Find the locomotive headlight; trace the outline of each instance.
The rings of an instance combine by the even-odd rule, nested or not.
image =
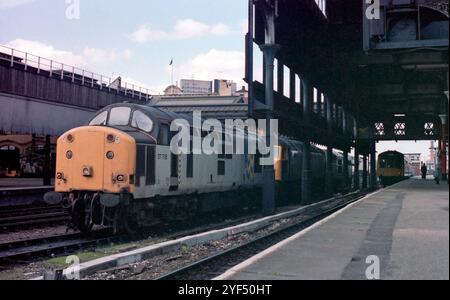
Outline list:
[[[64,178],[64,174],[62,172],[58,172],[56,176],[57,179],[59,180],[63,180]]]
[[[72,134],[68,134],[66,138],[66,141],[70,143],[73,143],[75,139],[73,135]]]
[[[107,135],[107,142],[110,143],[114,143],[116,141],[116,137],[112,134],[108,134],[110,135]]]
[[[118,182],[124,182],[126,177],[125,175],[117,175],[116,179],[117,179]]]
[[[69,151],[66,152],[66,158],[69,159],[69,160],[73,158],[73,152],[69,150]]]
[[[110,160],[114,159],[114,158],[115,155],[113,151],[109,151],[106,153],[106,157]]]

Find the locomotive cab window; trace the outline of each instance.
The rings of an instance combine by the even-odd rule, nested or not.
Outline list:
[[[92,120],[89,125],[92,126],[105,126],[107,122],[108,111],[105,111],[98,115],[93,119]]]
[[[116,107],[111,109],[108,125],[113,126],[127,126],[129,123],[130,116],[131,112],[131,108],[125,107]]]
[[[137,110],[138,111],[134,111],[132,120],[131,125],[133,127],[141,130],[147,132],[151,132],[153,128],[153,121],[146,115],[142,112]]]

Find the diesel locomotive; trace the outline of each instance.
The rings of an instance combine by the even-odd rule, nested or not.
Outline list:
[[[404,154],[396,151],[386,151],[388,152],[381,153],[378,158],[378,167],[377,174],[383,186],[391,185],[406,179],[412,176],[412,170],[411,162],[406,158]]]
[[[117,231],[134,232],[142,227],[150,226],[165,220],[180,220],[201,214],[238,207],[258,207],[261,197],[261,190],[263,182],[263,167],[260,162],[261,156],[248,154],[238,155],[216,154],[211,155],[199,154],[173,154],[170,145],[173,134],[169,128],[173,121],[183,119],[193,124],[191,117],[162,110],[154,107],[129,103],[109,105],[98,112],[85,126],[71,130],[60,137],[57,142],[57,156],[55,186],[55,191],[45,195],[45,202],[52,204],[61,204],[70,211],[72,222],[82,232],[90,231],[94,225],[112,226]],[[303,150],[303,142],[281,137],[274,157],[275,176],[279,198],[300,194]],[[326,153],[317,147],[313,147],[312,156],[312,184],[318,194],[323,190],[326,166]],[[248,132],[240,133],[234,130],[234,136],[223,136],[224,145],[234,139],[259,139],[259,135]],[[342,177],[342,165],[339,170],[339,162],[343,158],[333,154],[334,178]],[[191,127],[191,135],[205,135],[200,129]]]

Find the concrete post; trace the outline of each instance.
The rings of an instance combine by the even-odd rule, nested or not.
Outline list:
[[[296,75],[292,68],[290,70],[290,82],[289,80],[290,86],[290,100],[293,102],[295,102],[296,98],[296,85],[295,80]]]
[[[311,202],[311,177],[312,172],[311,167],[311,146],[309,132],[307,132],[305,137],[303,153],[303,160],[302,167],[303,165],[302,176],[302,203],[307,204]],[[313,89],[311,84],[308,80],[302,79],[302,90],[304,94],[303,111],[303,118],[306,125],[309,125],[311,121],[312,108],[313,100]]]
[[[349,171],[349,165],[348,158],[349,154],[347,150],[344,150],[343,155],[343,170],[344,184],[344,188],[347,188],[349,184],[350,180]],[[347,134],[347,122],[346,113],[344,109],[342,107],[341,111],[342,123],[342,132],[345,137]]]
[[[319,117],[321,114],[321,93],[316,87],[316,93],[315,97],[316,99],[315,112]]]
[[[270,122],[274,115],[274,61],[276,53],[280,47],[274,43],[276,42],[275,34],[275,29],[276,7],[267,2],[264,4],[265,29],[265,45],[260,46],[263,53],[263,57],[265,58],[265,94],[267,133],[266,131],[267,144],[270,145],[270,135],[271,131]],[[265,166],[264,171],[263,203],[263,213],[267,215],[272,214],[275,210],[275,178],[274,165]]]
[[[326,118],[326,109],[323,95],[324,94],[320,93],[319,103],[320,111],[321,111],[320,116],[324,118]]]
[[[273,88],[274,76],[274,61],[275,55],[278,49],[278,46],[273,44],[266,44],[261,46],[266,63],[265,68],[266,79],[265,92],[267,110],[266,115],[267,133],[266,131],[267,145],[270,145],[270,134],[271,130],[270,125],[270,121],[274,115],[274,92]],[[265,215],[269,215],[273,213],[275,209],[275,178],[274,165],[269,166],[265,166],[264,171],[263,203],[263,212]]]
[[[284,67],[283,63],[279,60],[278,59],[277,68],[277,90],[279,94],[284,95]]]
[[[359,159],[360,154],[359,153],[358,145],[355,145],[354,154],[355,165],[354,166],[354,190],[359,190],[360,188],[360,176],[359,171],[360,173],[359,162],[360,162]]]
[[[263,54],[263,84],[266,85],[267,85],[266,79],[267,77],[266,71],[267,67],[267,63],[266,58]],[[273,87],[273,84],[272,85]]]
[[[346,149],[343,153],[343,174],[344,180],[343,184],[344,184],[343,188],[347,188],[349,185],[349,177],[350,179],[349,170],[349,153]]]
[[[328,139],[330,143],[327,147],[327,162],[326,177],[325,181],[326,185],[326,191],[328,195],[332,195],[334,193],[333,176],[333,149],[331,145],[332,133],[332,127],[333,123],[332,116],[332,104],[330,99],[326,94],[324,103],[325,105],[325,112],[327,123],[327,131]]]
[[[254,9],[253,0],[249,0],[248,14],[248,28],[247,39],[246,44],[247,42],[246,53],[246,78],[248,85],[248,94],[249,112],[248,114],[249,118],[252,118],[254,114],[254,96],[253,98],[254,91],[254,87],[253,83],[254,79],[253,69],[254,61],[253,51],[254,45],[253,41],[254,37]]]
[[[364,155],[363,158],[363,180],[362,187],[363,189],[367,189],[368,187],[368,159],[367,155]]]
[[[334,193],[333,173],[333,148],[330,146],[327,147],[326,167],[326,176],[325,180],[326,188],[326,194],[329,195],[333,195]]]
[[[303,108],[304,96],[303,90],[301,82],[301,77],[300,79],[299,95],[300,102],[299,100],[299,103],[301,108],[301,112],[303,112]]]
[[[371,148],[370,155],[371,153],[370,162],[370,189],[376,189],[378,186],[378,180],[376,166],[377,168],[376,159],[376,143],[373,139],[371,142]]]

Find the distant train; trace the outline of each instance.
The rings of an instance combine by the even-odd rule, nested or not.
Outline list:
[[[377,174],[382,184],[382,185],[386,186],[394,184],[408,178],[412,177],[412,169],[411,162],[406,158],[404,154],[396,151],[386,151],[388,152],[381,153],[378,158],[378,165]]]
[[[142,227],[151,225],[166,220],[180,220],[190,217],[215,211],[240,207],[257,207],[261,197],[261,188],[264,182],[263,167],[260,163],[261,156],[255,155],[224,155],[188,154],[174,155],[170,148],[171,133],[170,126],[173,120],[186,119],[191,125],[191,135],[203,136],[208,133],[194,127],[191,117],[177,114],[149,106],[125,103],[109,106],[99,111],[86,126],[71,130],[60,137],[57,143],[57,154],[55,191],[46,195],[45,200],[52,204],[61,204],[70,210],[73,224],[82,231],[90,231],[94,225],[112,226],[117,231],[126,231],[133,232]],[[281,138],[276,152],[274,165],[278,199],[285,198],[300,199],[304,143],[286,138]],[[312,147],[311,163],[312,167],[312,188],[315,195],[323,195],[326,164],[326,152],[316,147]],[[336,192],[346,188],[341,185],[349,181],[343,178],[343,156],[336,153],[333,156],[333,179],[336,184]],[[258,135],[247,132],[241,133],[234,131],[234,136],[223,136],[224,143],[238,139],[260,139]]]

